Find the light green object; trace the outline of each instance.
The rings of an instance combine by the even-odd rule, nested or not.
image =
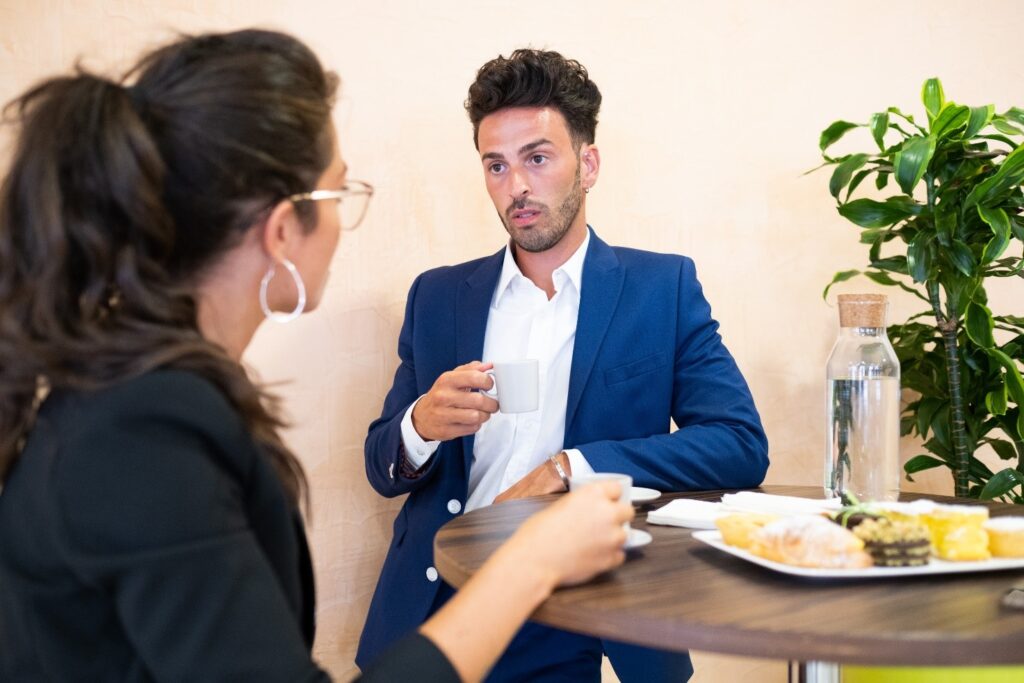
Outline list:
[[[1024,683],[1024,667],[868,667],[842,666],[842,683]]]

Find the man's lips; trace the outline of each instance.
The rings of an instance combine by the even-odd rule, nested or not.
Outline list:
[[[541,211],[536,209],[519,209],[511,212],[509,216],[512,223],[518,227],[526,226],[532,223],[541,215]]]

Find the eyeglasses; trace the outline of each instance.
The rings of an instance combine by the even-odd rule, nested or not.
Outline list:
[[[336,200],[341,229],[345,231],[351,231],[357,228],[365,216],[370,201],[375,189],[368,183],[356,180],[349,180],[344,187],[337,190],[320,189],[309,192],[292,195],[286,198],[291,202]]]

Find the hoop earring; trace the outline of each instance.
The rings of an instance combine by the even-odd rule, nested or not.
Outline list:
[[[276,265],[272,262],[261,281],[259,295],[259,300],[262,311],[267,319],[282,324],[290,322],[300,316],[304,310],[306,303],[306,293],[303,281],[298,271],[292,262],[283,258],[282,263],[292,278],[298,293],[298,299],[296,307],[291,311],[287,313],[271,311],[267,301],[267,292],[269,284],[276,272]]]

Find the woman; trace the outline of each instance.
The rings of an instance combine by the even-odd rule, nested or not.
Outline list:
[[[182,39],[146,56],[129,73],[130,87],[83,73],[42,83],[8,106],[20,128],[16,150],[0,195],[0,553],[0,678],[7,680],[315,680],[326,677],[309,658],[314,628],[312,574],[299,509],[307,494],[302,467],[280,438],[273,404],[248,378],[238,360],[263,319],[287,320],[318,305],[341,229],[358,224],[369,187],[350,180],[329,119],[336,81],[301,42],[276,32],[244,31]],[[526,617],[557,585],[579,581],[622,563],[623,523],[633,514],[613,486],[574,493],[526,523],[449,605],[364,675],[366,679],[481,679]]]

